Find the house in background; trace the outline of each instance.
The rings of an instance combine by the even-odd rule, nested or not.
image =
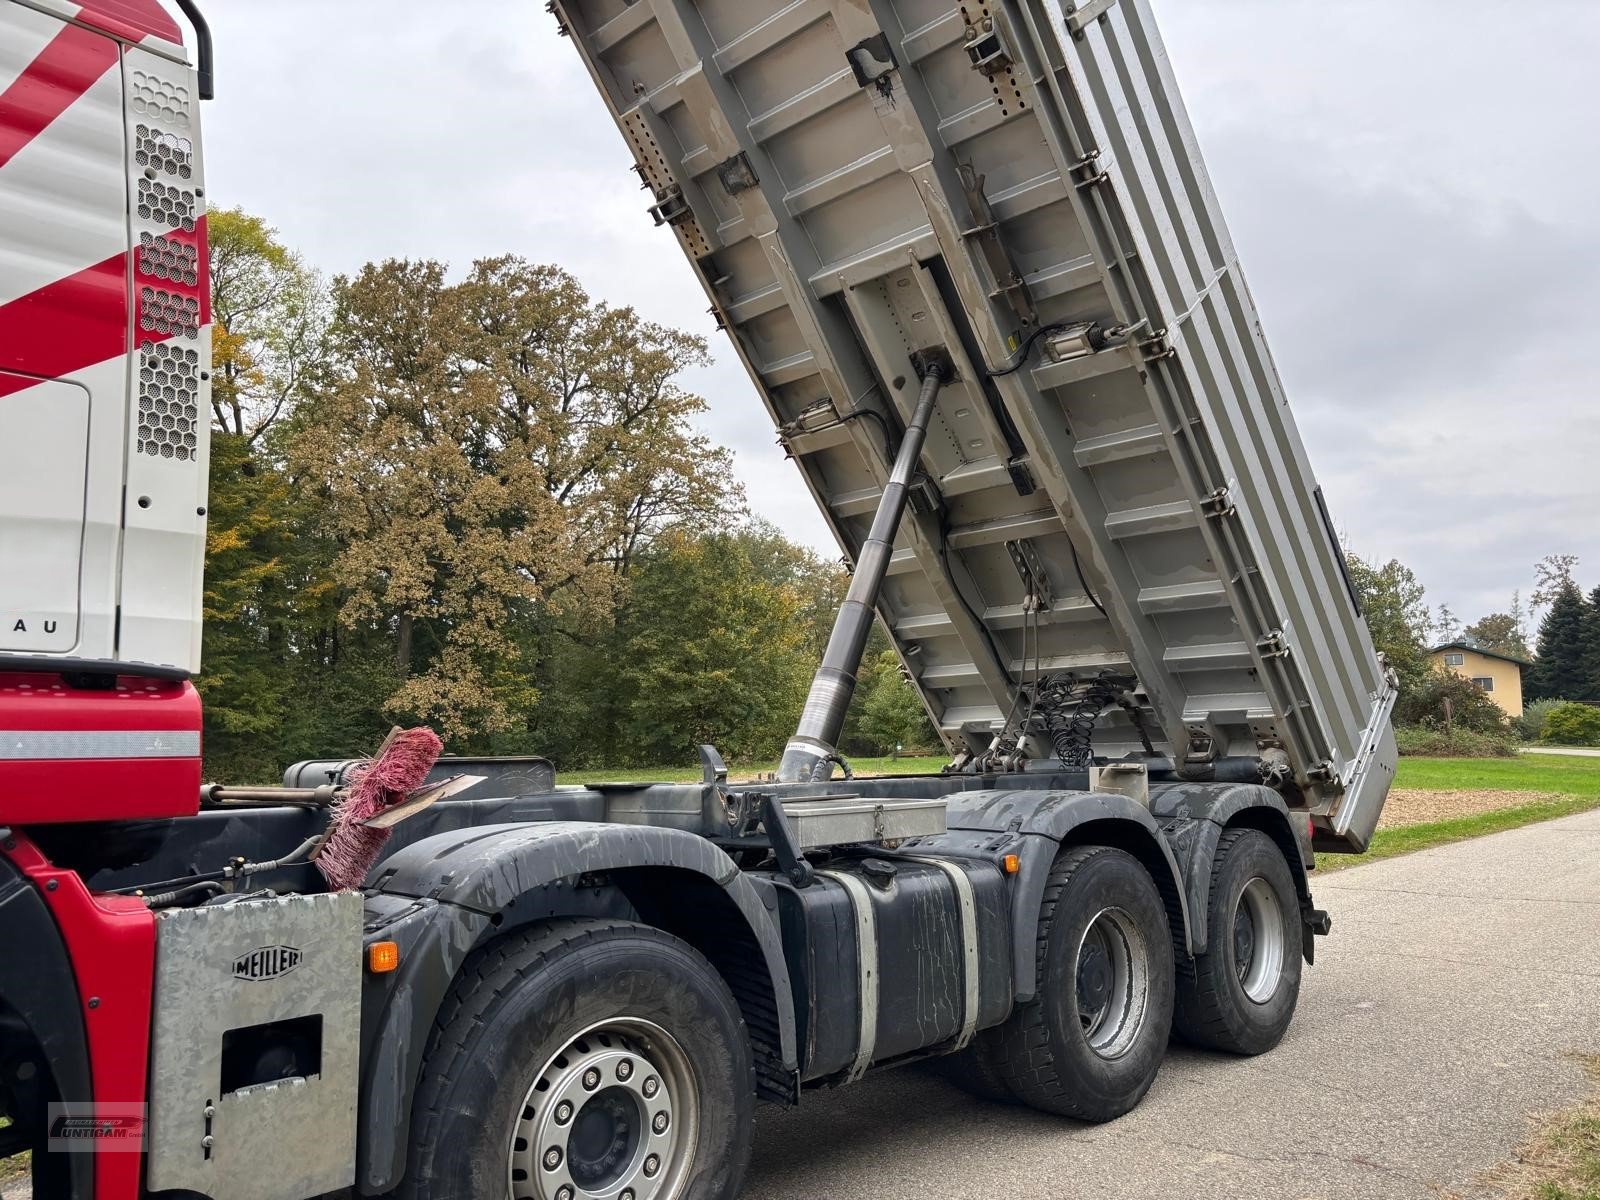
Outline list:
[[[1430,657],[1445,668],[1468,678],[1483,690],[1512,718],[1523,713],[1522,668],[1533,665],[1525,659],[1483,649],[1463,641],[1454,641],[1434,647],[1430,652]]]

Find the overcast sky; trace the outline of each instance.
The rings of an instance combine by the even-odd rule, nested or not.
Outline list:
[[[1591,0],[1453,1],[1154,0],[1180,81],[1297,418],[1336,522],[1361,555],[1407,562],[1439,602],[1469,621],[1528,591],[1536,559],[1555,551],[1581,555],[1580,581],[1600,584],[1600,335],[1600,137],[1600,4]],[[261,213],[313,264],[333,274],[385,256],[437,257],[463,268],[474,256],[510,252],[567,266],[595,295],[707,335],[718,362],[690,381],[712,404],[705,430],[731,447],[754,509],[802,541],[836,551],[793,466],[783,463],[765,414],[671,235],[650,225],[628,152],[571,48],[537,0],[205,0],[217,43],[218,97],[205,116],[210,200]]]

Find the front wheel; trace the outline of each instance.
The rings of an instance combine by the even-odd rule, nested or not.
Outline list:
[[[716,971],[692,947],[657,929],[622,921],[564,920],[506,936],[468,962],[441,1012],[415,1103],[411,1152],[400,1196],[413,1200],[730,1200],[738,1193],[750,1150],[754,1082],[746,1034],[736,1003]]]
[[[1208,949],[1179,980],[1174,1027],[1190,1044],[1245,1055],[1261,1054],[1279,1044],[1293,1017],[1300,987],[1304,930],[1296,887],[1282,850],[1268,835],[1256,829],[1236,828],[1224,831],[1214,858],[1207,913]]]
[[[1168,916],[1157,886],[1142,864],[1130,854],[1112,847],[1088,846],[1065,850],[1057,859],[1047,880],[1038,933],[1039,998],[1015,1011],[1005,1024],[980,1036],[977,1048],[1015,1099],[1042,1110],[1093,1122],[1108,1121],[1131,1110],[1146,1094],[1161,1065],[1170,1032],[1174,992],[1174,960]]]

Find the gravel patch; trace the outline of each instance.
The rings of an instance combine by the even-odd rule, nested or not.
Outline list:
[[[1434,822],[1533,804],[1556,803],[1569,798],[1556,793],[1518,790],[1445,790],[1393,789],[1389,792],[1378,828],[1390,828]]]

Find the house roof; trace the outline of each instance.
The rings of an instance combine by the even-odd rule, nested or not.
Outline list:
[[[1457,650],[1475,653],[1483,656],[1513,663],[1526,667],[1534,665],[1529,659],[1496,651],[1490,650],[1463,640],[1457,640],[1435,646],[1429,652],[1433,654]]]

